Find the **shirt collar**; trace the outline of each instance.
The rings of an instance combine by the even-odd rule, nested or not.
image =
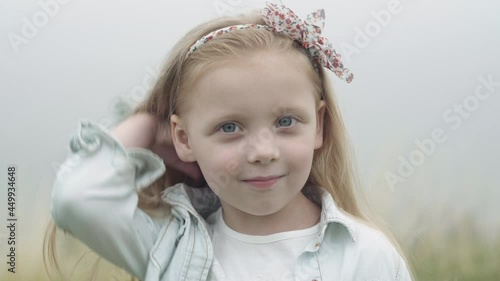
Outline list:
[[[313,190],[312,195],[308,195],[305,191],[305,195],[311,200],[317,204],[320,199],[322,209],[320,226],[324,227],[323,226],[329,223],[338,223],[346,228],[353,242],[355,242],[357,237],[357,232],[356,223],[354,219],[347,213],[339,208],[333,199],[332,195],[325,188],[318,186],[312,186],[308,187],[305,187],[316,191],[316,197],[315,195]],[[317,197],[321,197],[319,199]]]
[[[162,198],[168,203],[172,205],[182,205],[196,217],[200,219],[206,220],[210,214],[218,210],[221,205],[220,201],[213,191],[208,187],[190,187],[183,183],[179,183],[162,191]],[[319,206],[322,206],[320,225],[320,229],[323,229],[326,224],[331,223],[338,223],[344,226],[347,230],[352,240],[355,242],[357,237],[357,231],[356,224],[353,218],[342,210],[338,208],[332,196],[327,190],[322,187],[316,186],[306,186],[303,190],[304,195]]]

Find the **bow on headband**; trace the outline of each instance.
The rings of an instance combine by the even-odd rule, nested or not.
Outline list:
[[[325,14],[322,8],[308,15],[306,20],[302,20],[291,10],[282,4],[280,0],[279,5],[274,3],[267,2],[266,7],[261,10],[263,18],[267,25],[247,24],[226,27],[212,32],[198,40],[189,50],[188,55],[195,51],[200,46],[213,38],[233,30],[251,28],[264,29],[283,34],[299,42],[309,52],[310,56],[323,66],[332,71],[340,78],[349,83],[353,80],[353,75],[348,69],[344,67],[340,59],[341,55],[336,53],[332,45],[325,37],[321,36],[321,32],[325,24]]]

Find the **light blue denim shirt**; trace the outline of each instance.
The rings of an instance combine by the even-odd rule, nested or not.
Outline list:
[[[181,183],[168,187],[162,194],[162,199],[172,206],[171,212],[163,218],[152,217],[137,207],[138,199],[137,191],[149,185],[164,173],[165,167],[161,158],[149,150],[141,148],[126,148],[104,127],[89,119],[81,119],[77,130],[70,142],[71,153],[58,170],[52,192],[50,208],[53,219],[58,227],[68,232],[106,259],[144,281],[200,280],[219,281],[226,280],[220,265],[214,256],[211,240],[211,214],[220,207],[220,201],[209,188],[192,188]],[[295,275],[290,281],[331,281],[335,280],[364,281],[411,280],[406,264],[399,254],[383,234],[354,219],[336,206],[331,195],[322,188],[318,188],[321,195],[305,194],[322,208],[319,234],[309,243],[296,262]]]

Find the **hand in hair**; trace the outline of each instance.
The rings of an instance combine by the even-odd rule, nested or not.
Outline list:
[[[121,142],[124,147],[136,147],[145,148],[150,150],[162,158],[169,173],[175,178],[182,178],[183,175],[187,176],[196,183],[201,183],[203,178],[201,171],[197,162],[183,162],[178,156],[172,141],[169,122],[162,122],[156,117],[148,113],[141,112],[131,115],[112,129],[112,134]],[[181,174],[182,175],[175,175],[175,171]]]

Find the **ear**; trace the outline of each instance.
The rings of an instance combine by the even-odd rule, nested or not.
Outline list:
[[[316,116],[316,128],[315,145],[314,149],[318,149],[322,146],[324,137],[323,136],[323,132],[324,116],[326,109],[326,104],[324,100],[320,100],[319,105]]]
[[[170,119],[170,123],[172,139],[174,146],[178,156],[182,161],[187,162],[193,162],[197,160],[194,156],[189,143],[189,139],[187,131],[183,125],[181,120],[179,116],[175,114],[173,114]]]

